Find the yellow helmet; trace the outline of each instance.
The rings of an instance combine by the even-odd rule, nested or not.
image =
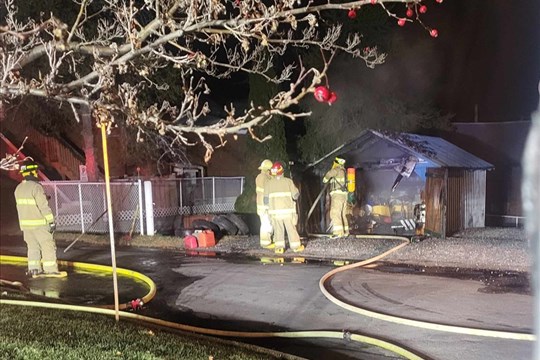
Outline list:
[[[38,166],[39,168],[38,164],[31,160],[26,160],[20,167],[20,171],[19,171],[23,176],[33,175],[37,174]]]
[[[273,164],[273,162],[271,160],[267,159],[265,159],[258,168],[260,170],[270,170],[272,168]]]
[[[344,165],[345,163],[345,159],[338,157],[336,157],[334,161],[334,163],[341,165]]]

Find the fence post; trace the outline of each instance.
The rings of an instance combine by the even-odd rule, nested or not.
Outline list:
[[[201,179],[202,197],[202,204],[206,204],[207,203],[206,194],[205,183],[206,185],[206,178],[202,177],[199,179]],[[193,207],[194,203],[192,206],[191,213],[193,213],[194,205]],[[197,184],[197,178],[195,178],[195,184]],[[193,198],[192,199],[193,201]]]
[[[84,220],[83,206],[82,197],[82,190],[80,182],[78,185],[78,189],[80,206],[80,210],[81,228],[81,233],[85,233]]]
[[[183,213],[183,179],[180,179],[179,182],[179,194],[180,206],[180,210],[179,214],[182,215]]]
[[[140,235],[144,235],[144,230],[143,209],[143,201],[142,184],[141,179],[137,180],[138,184],[138,201],[139,217]],[[134,214],[135,217],[138,214]]]
[[[148,236],[152,236],[155,234],[154,229],[154,221],[153,206],[152,185],[151,181],[144,181],[145,199],[146,222],[146,232]]]
[[[55,204],[55,216],[58,216],[58,210],[59,212],[58,205],[58,195],[57,184],[55,183],[53,183],[54,185]]]

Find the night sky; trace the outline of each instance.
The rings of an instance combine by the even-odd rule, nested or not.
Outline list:
[[[538,83],[540,79],[540,1],[468,0],[452,0],[437,4],[433,1],[424,2],[429,8],[423,19],[427,25],[439,30],[439,37],[432,39],[419,24],[408,24],[402,28],[397,26],[388,33],[391,38],[386,63],[373,70],[367,68],[360,62],[348,59],[335,64],[329,77],[334,89],[342,94],[342,106],[352,106],[362,93],[377,94],[396,94],[406,100],[423,99],[446,113],[455,114],[454,122],[490,122],[527,120],[538,105]]]
[[[328,75],[329,85],[338,93],[339,101],[332,106],[338,112],[342,106],[348,108],[368,104],[371,99],[391,95],[405,102],[424,102],[446,114],[453,114],[453,122],[493,122],[527,120],[538,105],[538,83],[540,79],[540,1],[516,0],[447,0],[440,4],[431,0],[423,2],[429,9],[421,18],[427,26],[438,30],[439,36],[433,39],[424,28],[416,23],[408,23],[403,27],[399,27],[392,18],[384,28],[384,37],[380,39],[388,55],[386,63],[369,70],[361,60],[344,55],[335,60]],[[211,85],[216,81],[219,85],[213,88],[212,101],[225,104],[231,101],[231,94],[238,100],[245,100],[249,92],[246,77],[237,75],[224,82],[208,79]],[[289,129],[296,133],[301,130],[301,124],[288,124]],[[403,16],[402,4],[394,8]],[[344,15],[340,21],[351,21]],[[370,44],[372,39],[367,38],[365,43]],[[311,109],[317,113],[317,105]]]

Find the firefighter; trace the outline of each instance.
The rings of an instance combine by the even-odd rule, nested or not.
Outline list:
[[[416,204],[413,211],[415,220],[415,235],[419,236],[423,236],[425,233],[426,211],[426,205],[424,201],[422,200],[421,204]]]
[[[33,277],[63,277],[67,276],[67,272],[59,272],[58,267],[56,253],[56,245],[52,234],[56,227],[53,215],[48,203],[43,187],[38,181],[37,172],[38,166],[35,162],[29,161],[23,164],[20,168],[20,172],[24,179],[15,189],[15,196],[20,228],[23,232],[23,238],[27,245],[28,267],[27,275]]]
[[[346,171],[344,166],[345,162],[344,158],[336,157],[330,170],[326,174],[323,179],[323,183],[329,183],[330,187],[330,217],[332,225],[332,235],[335,237],[349,236],[349,227],[346,215],[348,191],[346,185]]]
[[[285,250],[285,230],[286,232],[290,247],[295,252],[300,252],[304,250],[304,246],[301,244],[299,235],[296,228],[298,217],[296,209],[296,202],[299,197],[299,192],[292,180],[284,176],[284,168],[280,162],[275,162],[271,169],[272,178],[266,183],[264,194],[264,202],[268,207],[268,213],[271,220],[274,233],[275,253],[282,254]]]
[[[264,203],[264,188],[267,181],[271,179],[270,170],[272,168],[273,164],[271,160],[265,159],[258,168],[260,171],[255,180],[256,186],[256,195],[257,213],[260,219],[261,226],[260,227],[260,244],[262,248],[272,249],[276,246],[272,242],[271,238],[272,228],[267,207]]]

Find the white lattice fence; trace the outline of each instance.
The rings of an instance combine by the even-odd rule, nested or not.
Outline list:
[[[53,181],[55,182],[43,182],[44,189],[49,198],[49,203],[56,219],[57,231],[95,233],[105,233],[109,231],[106,199],[105,192],[105,183],[88,182]],[[133,226],[133,232],[140,233],[142,222],[140,218],[142,214],[141,207],[142,201],[140,187],[140,182],[112,182],[111,189],[114,228],[115,232],[128,233]]]
[[[174,218],[180,215],[210,213],[222,213],[233,212],[236,199],[243,191],[244,177],[235,177],[231,178],[208,178],[174,179],[145,181],[144,192],[142,181],[128,182],[111,182],[111,190],[114,232],[126,233],[132,230],[136,233],[144,233],[144,224],[146,224],[146,233],[153,235],[156,223],[161,227],[169,228],[173,226]],[[105,183],[95,182],[56,181],[52,182],[42,182],[57,222],[57,231],[92,233],[107,233],[109,229],[105,189]]]

